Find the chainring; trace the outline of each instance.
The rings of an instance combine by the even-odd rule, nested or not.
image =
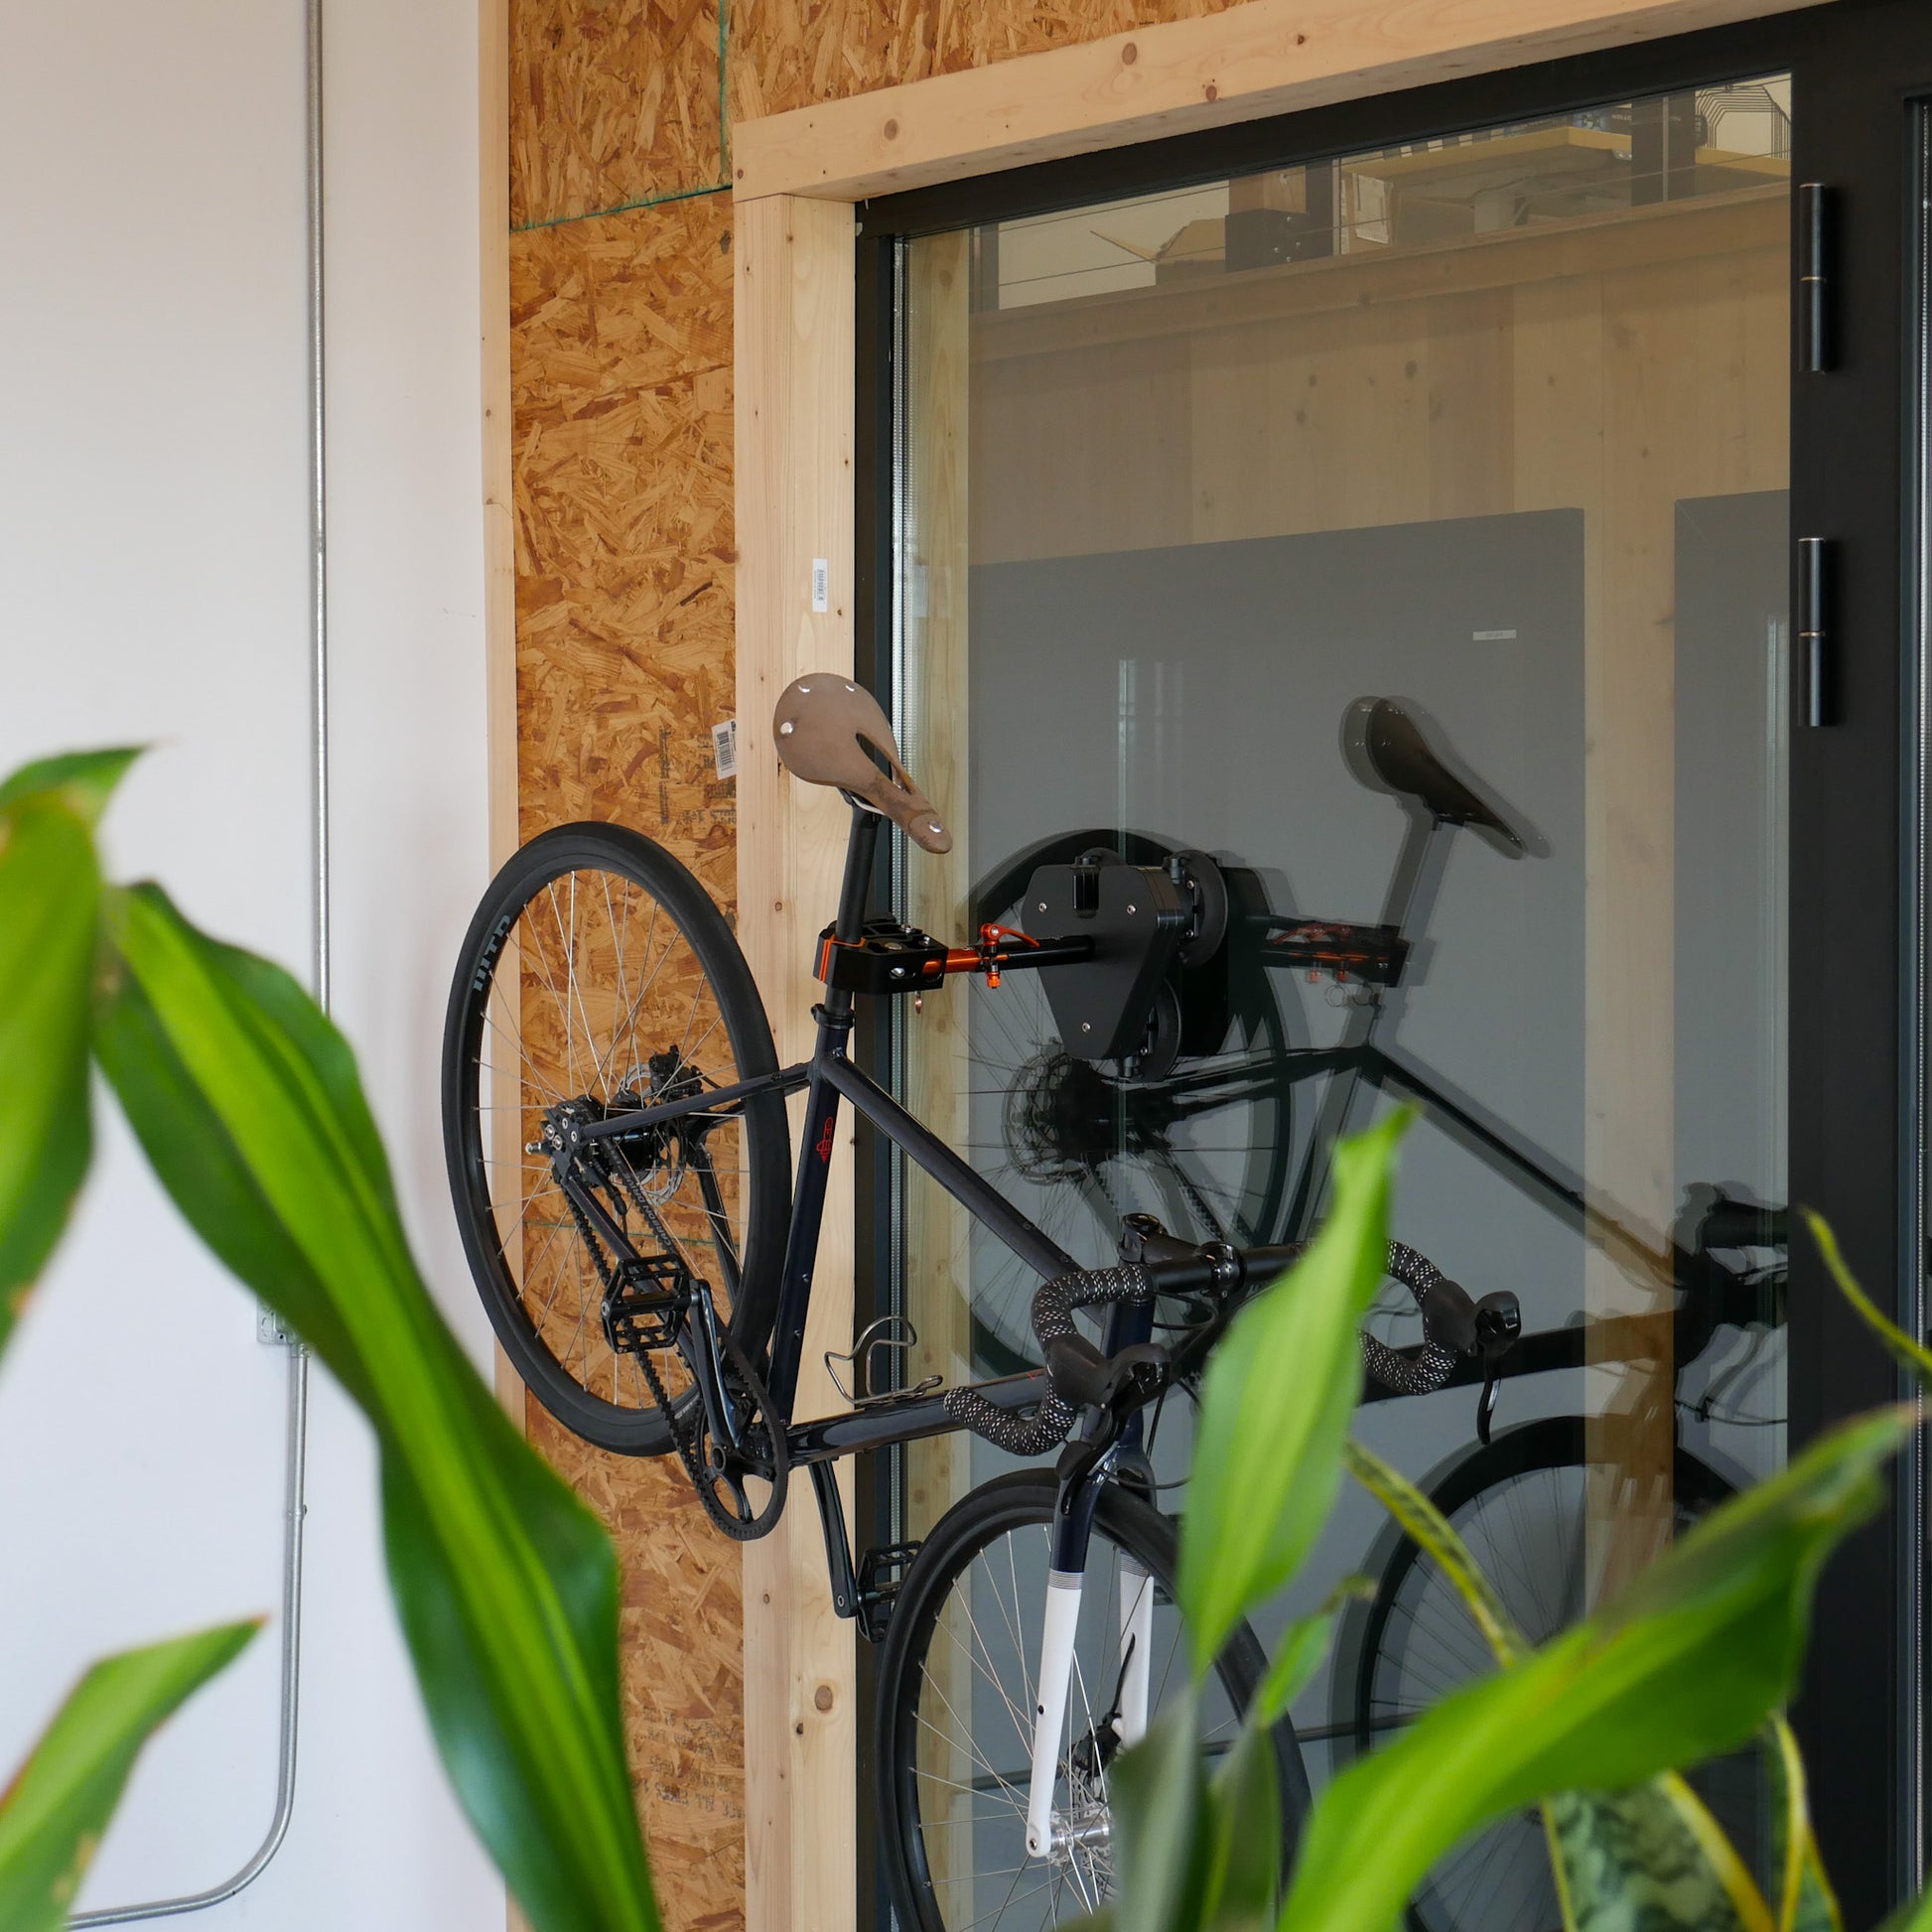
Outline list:
[[[783,1429],[774,1421],[771,1398],[759,1374],[727,1327],[718,1327],[724,1396],[740,1413],[741,1449],[712,1443],[709,1418],[701,1399],[691,1403],[689,1444],[680,1436],[678,1448],[701,1504],[715,1525],[737,1541],[753,1541],[769,1533],[782,1515],[788,1484],[788,1460]],[[762,1483],[768,1491],[760,1504],[746,1484]]]

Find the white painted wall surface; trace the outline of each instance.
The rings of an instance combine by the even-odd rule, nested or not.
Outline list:
[[[162,877],[192,916],[308,974],[312,935],[303,156],[303,24],[300,0],[99,0],[92,7],[15,7],[0,74],[0,181],[6,184],[8,263],[0,286],[0,766],[66,745],[133,740],[154,744],[108,820],[114,869]],[[437,1136],[436,1059],[449,962],[486,871],[478,332],[477,18],[469,0],[326,0],[335,1012],[357,1048],[425,1270],[481,1363],[486,1336],[449,1223]],[[278,1603],[285,1357],[256,1344],[252,1304],[195,1245],[149,1181],[103,1095],[101,1158],[76,1224],[0,1375],[0,1768],[17,1759],[68,1683],[99,1651]],[[195,1922],[300,1932],[499,1927],[502,1891],[445,1788],[386,1597],[367,1431],[320,1373],[312,1407],[300,1759],[293,1825],[282,1852],[252,1888]],[[83,1896],[91,1907],[214,1885],[248,1859],[271,1820],[277,1714],[274,1623],[241,1664],[194,1703],[151,1749]]]

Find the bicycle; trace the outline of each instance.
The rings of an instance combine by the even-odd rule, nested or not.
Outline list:
[[[498,1339],[538,1400],[579,1436],[627,1454],[677,1453],[711,1521],[746,1541],[776,1525],[794,1467],[808,1470],[823,1529],[834,1608],[881,1641],[877,1761],[889,1879],[903,1918],[927,1932],[983,1920],[988,1884],[1041,1924],[1098,1902],[1111,1882],[1108,1766],[1159,1710],[1180,1638],[1173,1597],[1174,1527],[1155,1506],[1143,1419],[1173,1379],[1168,1351],[1152,1341],[1156,1299],[1182,1296],[1197,1312],[1188,1359],[1201,1359],[1245,1296],[1293,1262],[1300,1245],[1180,1239],[1144,1214],[1127,1220],[1116,1266],[1086,1270],[860,1068],[849,1055],[858,998],[922,995],[961,975],[1053,974],[1067,1037],[1091,1060],[1137,1053],[1160,975],[1184,946],[1211,952],[1218,909],[1208,866],[1037,867],[1033,932],[987,924],[963,947],[865,912],[879,837],[887,821],[935,854],[951,839],[899,761],[884,712],[852,681],[821,673],[787,687],[773,720],[779,756],[796,778],[838,788],[853,807],[842,890],[815,963],[826,990],[811,1057],[780,1068],[757,991],[726,920],[687,871],[647,838],[616,826],[568,825],[531,841],[499,872],[473,920],[455,976],[444,1042],[443,1103],[449,1175],[465,1249]],[[855,1341],[853,1406],[830,1418],[793,1419],[825,1187],[843,1101],[916,1164],[1043,1282],[1032,1305],[1044,1366],[958,1387],[874,1391],[873,1359],[900,1339],[878,1325]],[[987,1482],[956,1503],[922,1544],[854,1552],[832,1468],[835,1458],[966,1429],[1028,1456],[1073,1440],[1057,1465]],[[1463,1361],[1492,1374],[1520,1324],[1513,1296],[1472,1299],[1406,1248],[1389,1259],[1423,1310],[1425,1341],[1404,1351],[1363,1338],[1372,1373],[1417,1392],[1445,1385]],[[1260,1681],[1261,1648],[1244,1627],[1217,1660],[1203,1747],[1221,1748]],[[946,1696],[976,1675],[993,1689],[1020,1754],[1011,1760]],[[1308,1780],[1291,1725],[1274,1730],[1287,1850],[1308,1804]],[[785,1186],[786,1096],[806,1098],[791,1186]],[[1084,1310],[1106,1311],[1098,1348],[1074,1324]]]

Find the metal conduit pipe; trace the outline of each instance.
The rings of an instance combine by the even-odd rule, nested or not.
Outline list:
[[[309,438],[310,621],[312,731],[312,856],[315,872],[312,977],[315,997],[326,1011],[331,1003],[324,318],[322,0],[305,0],[308,434]],[[75,1914],[72,1927],[109,1926],[190,1913],[223,1902],[245,1889],[270,1864],[286,1838],[294,1808],[300,1696],[300,1651],[309,1365],[305,1347],[273,1330],[288,1354],[277,1784],[274,1810],[267,1832],[254,1854],[228,1879],[194,1894]]]

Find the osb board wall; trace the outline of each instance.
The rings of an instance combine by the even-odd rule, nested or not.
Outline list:
[[[727,906],[736,897],[732,784],[717,778],[710,728],[734,710],[730,203],[712,197],[647,210],[648,218],[610,217],[514,235],[511,276],[514,501],[516,531],[520,812],[525,836],[563,818],[622,818],[675,851]]]
[[[512,0],[510,12],[512,111],[512,224],[521,227],[714,187],[728,179],[720,128],[719,0]],[[723,0],[727,119],[734,122],[1166,21],[1221,11],[1235,0]]]
[[[577,818],[621,820],[668,845],[728,907],[737,896],[732,786],[716,777],[709,727],[733,713],[730,207],[721,197],[662,207],[643,220],[618,217],[514,234],[510,248],[520,835]],[[570,1436],[529,1403],[531,1438],[598,1510],[616,1539],[622,1568],[622,1686],[632,1768],[666,1921],[681,1932],[718,1932],[744,1924],[741,1566],[738,1549],[710,1527],[676,1464],[609,1456]]]
[[[727,0],[722,92],[718,0],[511,0],[509,136],[519,819],[522,837],[576,817],[623,820],[667,844],[729,907],[737,888],[733,789],[715,777],[710,728],[733,711],[732,207],[725,193],[730,121],[1223,7],[1230,0]],[[570,1438],[530,1404],[531,1436],[611,1527],[623,1569],[624,1699],[633,1772],[668,1925],[676,1932],[708,1932],[745,1923],[740,1551],[709,1528],[671,1464],[611,1457]]]

